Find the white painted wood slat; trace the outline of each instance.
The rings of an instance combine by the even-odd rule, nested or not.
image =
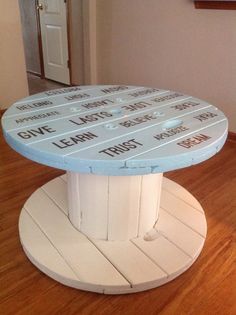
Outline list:
[[[159,237],[154,240],[150,241],[146,241],[142,238],[133,239],[132,242],[149,257],[169,275],[172,279],[178,274],[183,272],[190,263],[192,259],[181,250],[172,243],[162,236],[160,234]]]
[[[85,174],[75,174],[72,176],[78,176],[80,190],[79,193],[79,200],[80,204],[81,218],[80,231],[89,236],[90,237],[102,239],[107,239],[108,233],[108,177],[106,176],[91,175]]]
[[[174,195],[178,198],[182,200],[186,203],[187,203],[199,211],[203,213],[204,213],[203,209],[202,209],[201,205],[197,199],[187,190],[182,186],[175,182],[163,176],[162,189],[165,190]]]
[[[69,265],[49,240],[25,209],[22,210],[20,217],[20,223],[23,221],[25,226],[19,224],[19,228],[20,236],[24,241],[23,245],[25,250],[30,254],[30,259],[36,260],[41,267],[42,271],[46,271],[51,268],[54,272],[54,275],[57,275],[59,278],[59,282],[63,278],[68,279],[68,283],[74,280],[82,280],[74,272]],[[51,276],[53,277],[52,271]]]
[[[162,208],[174,217],[175,217],[182,222],[204,237],[205,237],[206,233],[206,230],[205,217],[203,213],[201,213],[193,207],[183,201],[171,193],[163,189],[161,197],[161,202]]]
[[[200,235],[180,221],[169,214],[164,210],[161,207],[159,213],[159,218],[155,227],[158,232],[160,233],[190,256],[194,258],[196,254],[196,248],[201,249],[204,243],[205,238]]]
[[[79,183],[79,177],[73,175],[75,174],[71,172],[67,172],[67,186],[68,206],[69,218],[71,222],[72,222],[76,229],[80,229],[81,218],[80,199],[79,192],[80,188]]]
[[[85,236],[73,228],[68,218],[49,198],[40,188],[26,201],[25,208],[27,211],[37,223],[50,241],[76,274],[83,282],[95,284],[99,286],[112,286],[112,285],[124,287],[130,286],[129,284],[125,279]],[[42,211],[42,209],[47,209],[46,211]]]
[[[116,177],[111,175],[109,178],[109,187],[108,206],[109,210],[108,217],[108,240],[126,240],[138,235],[138,231],[140,196],[141,182],[142,176],[120,176]]]
[[[64,174],[59,177],[63,180],[63,181],[67,183],[67,173]]]
[[[138,236],[141,236],[146,233],[153,228],[154,224],[158,217],[160,201],[161,191],[162,178],[163,174],[161,173],[159,174],[153,174],[147,175],[142,177],[141,189],[140,206],[138,233]]]
[[[167,274],[153,262],[143,253],[130,241],[120,241],[108,242],[100,240],[94,240],[94,242],[97,246],[111,262],[126,278],[131,283],[133,288],[137,287],[141,287],[145,285],[150,285],[154,283],[157,285],[161,285],[167,279]]]
[[[51,198],[66,215],[68,215],[68,200],[66,183],[59,177],[58,177],[54,179],[42,186],[42,188],[47,195]]]

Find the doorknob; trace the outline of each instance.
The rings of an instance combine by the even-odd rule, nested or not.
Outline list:
[[[37,10],[43,10],[43,5],[41,4],[39,4],[36,6]]]

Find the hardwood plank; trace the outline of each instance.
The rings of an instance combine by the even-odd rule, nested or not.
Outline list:
[[[197,9],[209,9],[226,10],[236,10],[236,1],[231,1],[233,0],[227,1],[222,1],[216,0],[218,1],[194,1],[196,10]]]
[[[228,139],[229,141],[233,141],[236,142],[236,133],[234,132],[229,132],[228,135]]]

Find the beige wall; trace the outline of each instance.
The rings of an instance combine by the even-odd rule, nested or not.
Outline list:
[[[96,6],[97,0],[68,0],[69,7],[70,31],[70,50],[71,58],[72,80],[72,84],[76,85],[91,84],[96,84],[97,80],[97,74],[96,67],[97,69],[96,40]]]
[[[117,83],[146,85],[181,91],[209,101],[224,111],[230,122],[230,130],[236,132],[236,11],[210,10],[196,10],[192,0],[167,0],[98,0],[97,5],[97,41],[98,83]]]
[[[83,30],[82,7],[82,0],[70,0],[69,4],[70,26],[69,24],[70,30],[70,46],[71,62],[71,66],[72,84],[76,85],[80,85],[84,84],[84,61],[83,38]]]
[[[17,0],[3,1],[1,1],[0,18],[0,108],[6,108],[12,104],[15,101],[28,95],[28,86],[27,82],[22,37],[21,33],[19,9]]]

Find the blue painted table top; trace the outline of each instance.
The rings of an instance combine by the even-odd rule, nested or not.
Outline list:
[[[136,175],[163,172],[189,166],[208,159],[221,149],[226,139],[228,126],[227,120],[223,113],[215,107],[206,102],[193,97],[176,92],[145,87],[109,85],[105,86],[86,86],[72,87],[49,91],[31,96],[17,102],[8,109],[3,116],[2,123],[5,139],[12,148],[24,156],[37,162],[58,168],[78,172],[105,175]]]

